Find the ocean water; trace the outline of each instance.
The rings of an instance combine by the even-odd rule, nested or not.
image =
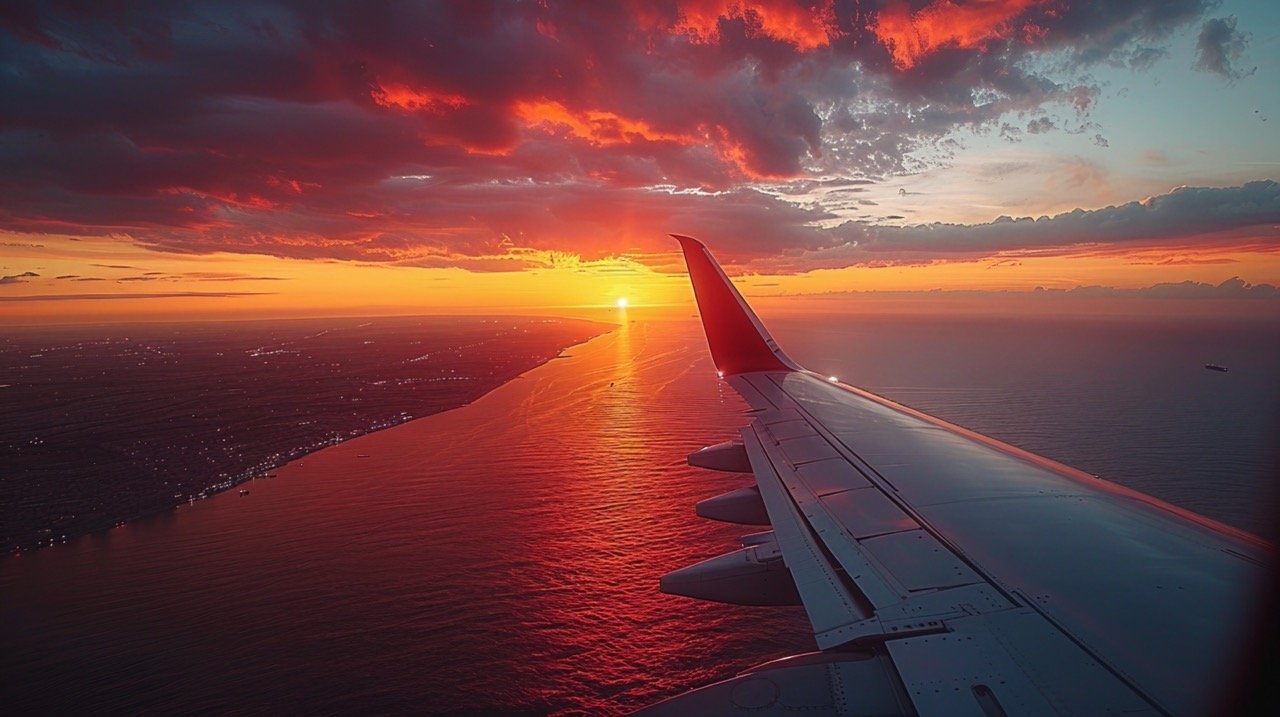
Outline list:
[[[295,461],[265,480],[170,513],[0,563],[0,663],[5,703],[22,711],[257,712],[340,714],[375,711],[438,714],[612,714],[635,708],[776,657],[814,649],[803,612],[797,608],[746,608],[698,602],[658,593],[657,580],[665,572],[734,548],[747,529],[703,520],[692,514],[696,500],[748,484],[749,478],[690,469],[682,462],[689,451],[728,438],[749,419],[739,398],[715,379],[696,322],[638,320],[586,342],[463,407],[352,440]],[[776,338],[802,363],[902,402],[1253,531],[1269,532],[1279,399],[1280,332],[1271,326],[853,317],[766,317]],[[1203,370],[1209,361],[1232,367],[1227,375]]]
[[[1202,318],[956,317],[858,317],[845,320],[799,316],[770,320],[770,329],[782,346],[811,370],[831,374],[912,407],[1274,540],[1276,483],[1280,475],[1280,317],[1269,320],[1229,320]],[[1207,362],[1230,368],[1227,374],[1204,369]]]

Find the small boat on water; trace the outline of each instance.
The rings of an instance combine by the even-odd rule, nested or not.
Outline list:
[[[245,496],[249,495],[250,491],[247,489],[242,489],[238,492],[240,496]]]
[[[1205,369],[1222,372],[1227,372],[1230,370],[1228,368],[1217,364],[1208,363],[1204,365]]]

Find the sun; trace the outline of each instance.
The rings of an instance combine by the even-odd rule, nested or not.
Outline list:
[[[617,308],[622,309],[626,309],[629,304],[627,297],[618,297],[615,301]]]

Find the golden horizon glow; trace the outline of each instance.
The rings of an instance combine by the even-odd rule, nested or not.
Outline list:
[[[120,238],[44,236],[37,244],[27,235],[1,233],[4,265],[29,268],[38,276],[24,277],[1,288],[0,325],[416,314],[543,314],[604,316],[605,311],[693,309],[693,296],[675,253],[586,261],[575,255],[558,256],[544,266],[518,271],[486,272],[354,262],[289,259],[253,254],[177,254],[152,251]],[[1100,286],[1130,289],[1188,281],[1216,285],[1236,275],[1251,283],[1280,284],[1280,255],[1259,249],[1192,252],[1146,248],[1122,252],[989,259],[875,267],[856,266],[794,274],[744,274],[728,266],[740,291],[751,301],[796,306],[815,300],[847,296],[852,305],[880,305],[904,292],[959,291],[1029,293],[1037,287],[1048,289]]]

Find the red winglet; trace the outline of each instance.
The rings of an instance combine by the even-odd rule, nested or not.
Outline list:
[[[713,361],[722,376],[759,371],[798,371],[802,369],[787,357],[772,338],[704,245],[691,237],[672,234],[682,247]]]

